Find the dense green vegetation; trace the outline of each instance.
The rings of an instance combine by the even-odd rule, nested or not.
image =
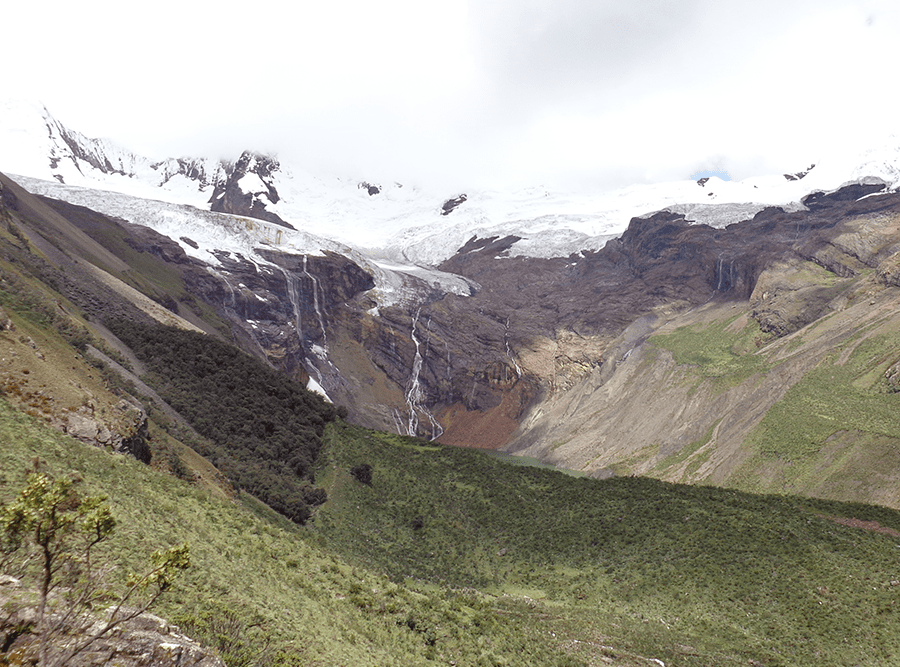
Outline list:
[[[587,479],[535,468],[513,467],[476,451],[446,447],[335,423],[327,428],[317,472],[330,497],[305,528],[292,524],[245,494],[235,504],[122,456],[113,457],[54,433],[0,402],[0,497],[8,500],[24,479],[24,468],[34,455],[42,456],[56,475],[78,471],[90,491],[107,494],[118,525],[115,550],[123,565],[144,560],[152,549],[188,542],[194,565],[159,611],[223,652],[230,665],[275,664],[411,665],[455,662],[459,665],[568,665],[595,664],[646,665],[654,657],[670,665],[762,664],[767,665],[885,665],[900,657],[898,537],[837,524],[834,517],[853,517],[900,531],[900,513],[884,508],[668,484],[643,478]],[[372,470],[368,485],[357,478],[364,465]]]
[[[320,448],[325,425],[337,416],[336,408],[288,377],[232,346],[205,335],[161,325],[149,325],[123,321],[111,321],[109,326],[147,366],[150,375],[146,380],[211,443],[197,443],[198,450],[240,487],[264,501],[275,510],[302,524],[310,515],[309,506],[324,502],[324,492],[312,486],[312,467]]]
[[[142,575],[134,575],[120,598],[110,597],[108,588],[101,583],[108,566],[102,556],[106,542],[112,536],[116,522],[103,496],[85,496],[80,491],[82,479],[78,474],[54,478],[41,470],[40,460],[36,459],[35,470],[29,474],[25,486],[14,500],[0,505],[0,568],[17,573],[20,588],[23,581],[38,591],[36,618],[30,628],[19,625],[11,634],[5,629],[4,650],[18,634],[36,634],[39,638],[29,647],[23,647],[13,662],[35,659],[43,667],[67,664],[120,625],[145,613],[170,586],[179,573],[190,566],[189,546],[184,545],[153,553],[151,569]],[[96,627],[93,609],[111,602],[113,611],[106,622]],[[0,664],[8,664],[0,656]]]
[[[334,420],[337,410],[266,366],[210,337],[161,327],[119,322],[111,325],[151,370],[148,381],[211,442],[192,443],[249,494],[215,487],[215,474],[200,479],[153,424],[156,451],[168,451],[183,479],[73,441],[0,402],[0,504],[13,500],[35,455],[55,477],[79,474],[88,493],[106,495],[118,528],[106,552],[120,564],[109,585],[122,591],[124,574],[157,548],[189,543],[194,566],[162,602],[160,613],[221,652],[228,665],[623,665],[707,666],[712,665],[880,665],[900,663],[900,512],[880,507],[669,484],[650,479],[623,477],[604,480],[566,477],[553,470],[512,466],[486,454],[358,428]],[[896,395],[887,394],[882,371],[895,360],[895,333],[848,341],[795,384],[754,431],[743,489],[763,488],[760,471],[773,471],[809,490],[811,477],[846,484],[852,447],[886,454],[859,462],[860,478],[872,484],[876,467],[896,470]],[[776,368],[773,355],[756,353],[764,338],[753,321],[732,319],[653,337],[652,344],[671,351],[689,383],[711,383],[717,392]],[[9,242],[0,277],[0,304],[80,348],[89,340],[48,286],[63,278],[20,247],[18,237]],[[93,230],[139,270],[120,275],[158,300],[185,296],[181,281],[171,279],[110,226]],[[714,423],[697,440],[658,463],[660,469],[681,464],[697,465],[716,428]],[[826,469],[816,457],[833,441],[842,444],[849,443]],[[832,416],[840,414],[843,432],[835,432]]]
[[[422,581],[412,585],[396,584],[377,571],[352,565],[326,541],[282,517],[244,493],[230,501],[124,456],[113,456],[52,431],[0,401],[0,503],[10,502],[25,483],[26,470],[34,456],[40,456],[54,476],[76,472],[84,478],[85,492],[106,495],[118,528],[109,543],[121,574],[132,569],[156,549],[189,543],[192,565],[160,601],[157,612],[219,651],[230,667],[249,665],[322,665],[397,666],[445,664],[493,666],[500,664],[575,667],[586,663],[568,652],[564,637],[549,634],[560,629],[548,608],[520,597],[497,598],[474,590],[456,590]]]
[[[777,496],[760,496],[719,488],[675,485],[644,478],[581,479],[534,468],[514,468],[473,451],[433,446],[414,440],[337,424],[329,429],[321,459],[320,482],[327,485],[330,501],[317,512],[314,529],[360,566],[385,571],[396,581],[425,580],[453,587],[476,587],[496,595],[524,595],[551,606],[581,633],[586,623],[600,628],[608,643],[679,665],[746,664],[751,658],[767,665],[884,664],[900,656],[898,605],[900,594],[897,537],[839,526],[827,517],[850,516],[900,530],[900,513],[883,508]],[[358,483],[348,472],[363,460],[372,466],[371,486]],[[859,623],[863,610],[870,621]]]

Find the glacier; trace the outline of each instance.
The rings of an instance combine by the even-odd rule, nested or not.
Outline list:
[[[802,207],[800,200],[812,191],[832,191],[849,182],[879,179],[892,191],[900,185],[900,136],[854,155],[838,155],[820,161],[804,177],[789,181],[784,175],[767,175],[729,182],[713,176],[702,183],[691,180],[630,186],[612,191],[565,192],[536,187],[508,190],[485,189],[466,192],[467,200],[449,215],[442,215],[442,203],[460,194],[398,183],[378,184],[378,193],[370,196],[365,175],[340,177],[309,173],[300,166],[276,162],[278,168],[264,178],[251,169],[237,181],[242,192],[258,197],[263,206],[299,231],[290,235],[263,221],[230,220],[208,215],[214,190],[222,183],[229,163],[208,158],[174,158],[158,162],[134,154],[111,141],[88,138],[63,126],[39,103],[0,101],[0,170],[22,180],[22,185],[35,192],[86,206],[152,227],[174,239],[193,233],[217,249],[249,252],[256,243],[284,245],[285,251],[312,254],[327,250],[392,264],[401,271],[428,271],[455,254],[469,239],[514,235],[521,237],[502,257],[564,257],[585,250],[596,250],[623,232],[631,219],[665,209],[685,213],[688,220],[720,227],[746,219],[767,206]],[[188,253],[210,262],[209,246],[198,250],[182,245]],[[128,207],[106,201],[129,196]],[[267,195],[270,185],[279,196],[275,203]],[[135,214],[135,198],[148,200]],[[440,284],[447,279],[433,274],[429,279]],[[462,294],[466,289],[458,283],[450,289]]]

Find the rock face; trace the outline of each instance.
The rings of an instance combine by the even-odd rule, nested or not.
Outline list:
[[[510,441],[529,409],[546,398],[570,389],[606,362],[608,345],[641,316],[662,307],[693,308],[711,300],[750,300],[763,330],[783,335],[797,329],[826,309],[834,295],[832,275],[855,275],[891,255],[890,243],[861,245],[838,230],[842,219],[877,214],[896,205],[893,194],[859,199],[882,188],[875,183],[808,198],[809,210],[789,213],[779,208],[764,209],[749,220],[721,229],[686,222],[683,215],[663,211],[646,218],[634,219],[626,232],[599,251],[552,259],[507,257],[520,237],[471,238],[440,270],[466,277],[479,286],[471,296],[451,295],[407,274],[403,280],[411,297],[376,307],[374,275],[342,254],[294,255],[261,249],[270,266],[260,266],[236,254],[220,253],[220,266],[211,272],[186,256],[178,244],[151,231],[131,228],[132,244],[179,270],[191,295],[212,305],[232,326],[234,337],[245,349],[304,381],[311,378],[335,401],[348,407],[352,419],[364,425],[466,445],[500,447]],[[233,174],[253,173],[249,156]],[[885,267],[885,280],[900,273]]]
[[[852,362],[855,369],[841,390],[871,407],[898,387],[897,347],[891,341],[900,324],[900,292],[895,277],[900,248],[900,195],[888,193],[872,196],[868,187],[852,186],[828,195],[813,195],[808,211],[765,210],[749,220],[719,231],[691,225],[664,213],[633,222],[626,235],[591,258],[595,262],[619,260],[619,307],[625,306],[634,280],[644,281],[650,312],[634,320],[604,348],[604,360],[566,391],[546,396],[528,412],[506,449],[601,477],[616,473],[650,475],[674,481],[736,486],[748,489],[809,494],[897,506],[900,480],[893,457],[897,441],[895,420],[876,426],[826,407],[833,379]],[[792,413],[775,418],[788,420],[760,431],[762,423],[802,380],[805,393],[793,393]],[[817,418],[823,436],[813,441],[804,425],[787,435],[794,421]],[[648,337],[678,335],[684,346],[678,355]],[[726,347],[717,350],[703,334],[713,330]],[[836,370],[829,380],[807,379],[814,371],[822,375],[832,365]],[[743,371],[731,374],[716,364],[743,364]],[[759,453],[763,438],[778,456]],[[612,294],[601,303],[616,308]],[[805,437],[802,451],[789,449]]]
[[[783,175],[786,180],[790,181],[794,181],[803,179],[816,165],[812,163],[806,170],[794,173],[791,174],[787,173]]]
[[[11,319],[4,310],[0,307],[0,330],[13,331],[15,330],[15,326]]]
[[[252,217],[278,224],[288,228],[295,229],[276,214],[266,209],[267,205],[277,203],[280,198],[272,182],[272,174],[279,169],[279,164],[275,158],[254,154],[246,150],[235,163],[224,162],[218,175],[210,201],[212,211]]]
[[[358,183],[358,189],[362,189],[366,190],[369,196],[374,196],[381,193],[381,186],[374,184],[364,181]]]
[[[447,200],[443,203],[442,208],[442,212],[441,214],[445,216],[448,215],[459,206],[464,203],[467,199],[467,194],[461,194],[456,197]]]
[[[78,440],[95,446],[130,455],[144,463],[150,463],[151,459],[149,428],[147,415],[139,404],[122,399],[118,406],[117,415],[102,418],[96,415],[92,406],[84,406],[75,412],[69,412],[60,417],[60,430]]]
[[[544,402],[571,390],[590,375],[610,373],[620,337],[650,314],[696,308],[706,303],[745,302],[764,333],[784,337],[830,310],[841,293],[841,281],[875,270],[884,284],[900,284],[900,267],[892,230],[868,223],[897,209],[897,195],[881,193],[883,183],[860,182],[831,193],[817,193],[805,198],[806,211],[769,207],[723,229],[688,222],[683,214],[667,211],[632,220],[625,233],[599,250],[548,259],[511,256],[520,236],[470,238],[438,270],[466,278],[474,288],[466,297],[410,272],[391,274],[363,258],[328,252],[293,254],[280,251],[276,242],[255,249],[265,263],[221,250],[213,267],[187,255],[178,243],[146,228],[121,224],[129,248],[153,258],[180,277],[184,291],[144,288],[160,304],[213,334],[232,338],[246,351],[325,392],[332,400],[349,408],[350,419],[364,425],[464,445],[498,447],[520,441],[522,421]],[[262,215],[260,207],[278,200],[271,176],[279,166],[271,159],[246,153],[215,176],[217,207],[244,215]],[[109,315],[108,308],[94,309],[102,299],[75,286],[65,294],[99,319]],[[166,166],[186,178],[211,178],[204,165],[170,164]],[[69,205],[56,208],[77,217],[84,232],[91,232],[99,223]],[[210,305],[222,320],[213,325],[204,317]],[[465,200],[461,196],[447,202],[448,213]],[[90,424],[70,424],[75,432],[88,432]],[[649,332],[629,339],[638,346]],[[368,192],[378,186],[362,182]],[[65,287],[67,271],[58,280]]]
[[[94,642],[86,649],[65,663],[71,667],[84,667],[100,664],[114,664],[123,667],[155,667],[159,665],[180,665],[186,667],[225,667],[225,663],[211,650],[182,634],[177,626],[149,613],[145,613],[118,626]],[[27,591],[23,591],[18,580],[4,574],[0,579],[0,606],[5,610],[0,616],[0,642],[3,664],[33,664],[38,659],[37,609],[27,602]],[[81,640],[102,628],[103,620],[97,617],[93,622],[79,626],[78,633],[59,636],[59,644]]]

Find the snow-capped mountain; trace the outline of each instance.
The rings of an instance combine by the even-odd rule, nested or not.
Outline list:
[[[557,192],[538,187],[512,191],[435,192],[410,184],[366,182],[364,175],[342,178],[316,175],[272,157],[246,152],[233,161],[204,158],[174,158],[157,162],[138,156],[108,140],[90,139],[63,126],[42,105],[7,101],[0,104],[0,171],[52,182],[41,186],[31,181],[29,186],[53,197],[75,197],[73,188],[56,187],[52,184],[89,188],[258,219],[323,238],[393,264],[436,266],[456,253],[470,238],[519,236],[505,256],[562,257],[585,250],[596,250],[625,230],[631,218],[666,209],[684,213],[687,219],[720,227],[747,218],[770,204],[798,208],[804,195],[817,190],[830,191],[846,183],[863,179],[880,179],[892,190],[900,181],[900,140],[850,157],[827,158],[802,173],[756,177],[737,182],[713,178],[634,186],[610,192]],[[90,195],[78,197],[87,206]]]
[[[57,122],[40,104],[0,103],[0,168],[29,192],[87,208],[140,227],[125,227],[131,245],[164,258],[181,276],[189,293],[215,309],[246,348],[348,407],[361,424],[458,442],[504,445],[537,398],[564,391],[607,362],[607,348],[632,322],[656,308],[694,307],[716,299],[749,299],[768,260],[812,261],[831,271],[828,257],[819,258],[808,248],[824,242],[825,231],[852,208],[878,207],[875,199],[891,200],[900,182],[900,139],[850,158],[827,158],[802,171],[731,181],[713,178],[634,186],[610,192],[559,192],[546,189],[438,191],[410,184],[371,182],[364,174],[341,177],[312,174],[275,157],[246,152],[231,160],[180,157],[154,162],[104,140],[89,139]],[[172,305],[201,318],[189,303]]]

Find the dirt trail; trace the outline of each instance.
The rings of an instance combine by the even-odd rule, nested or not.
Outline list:
[[[817,516],[842,525],[876,532],[900,538],[900,531],[884,526],[876,521],[867,521],[854,518],[850,518],[822,515]]]

